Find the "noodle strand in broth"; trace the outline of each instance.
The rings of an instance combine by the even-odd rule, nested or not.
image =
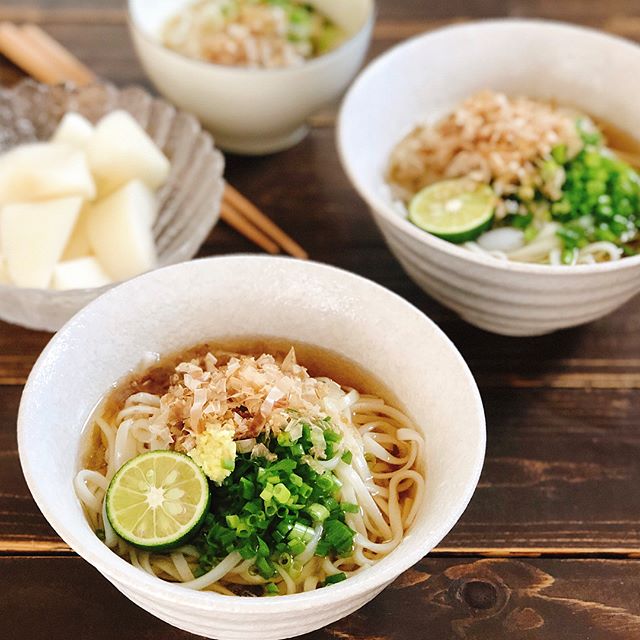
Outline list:
[[[423,500],[425,485],[423,467],[424,445],[422,435],[407,416],[377,395],[362,395],[353,387],[338,385],[331,377],[312,377],[297,363],[293,349],[285,358],[265,355],[265,351],[239,353],[210,349],[207,344],[161,363],[117,388],[97,409],[89,424],[90,445],[75,480],[75,489],[92,527],[104,538],[105,544],[142,571],[191,589],[210,590],[227,595],[291,594],[312,590],[354,575],[396,549],[410,527]],[[290,439],[308,432],[315,448],[333,438],[338,444],[326,448],[327,455],[306,454],[301,458],[319,478],[334,478],[336,507],[344,524],[321,518],[301,528],[310,530],[302,545],[289,544],[297,552],[270,555],[275,571],[267,579],[257,560],[235,549],[210,563],[210,570],[203,571],[203,543],[207,534],[199,534],[192,543],[164,552],[136,548],[116,535],[105,514],[105,496],[111,478],[126,462],[145,452],[176,448],[199,460],[193,453],[201,436],[194,426],[195,419],[212,420],[223,414],[235,416],[237,464],[260,462],[260,456],[273,457],[275,439],[287,434]],[[331,527],[351,532],[352,542],[345,553],[327,552]],[[216,505],[231,479],[212,484],[212,510]],[[297,511],[297,515],[325,510],[320,504]],[[245,430],[257,421],[264,423],[260,434]],[[219,403],[213,389],[224,388],[224,398]],[[318,424],[329,425],[332,433],[323,436]],[[277,529],[279,515],[275,515],[269,532]]]

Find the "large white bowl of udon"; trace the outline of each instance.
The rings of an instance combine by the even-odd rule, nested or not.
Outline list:
[[[206,259],[164,268],[118,286],[88,306],[59,331],[41,355],[28,380],[21,403],[18,425],[19,452],[24,473],[37,505],[62,539],[135,603],[170,624],[210,638],[267,640],[298,635],[328,624],[358,609],[438,544],[462,514],[478,482],[485,450],[485,423],[481,399],[471,373],[455,347],[434,323],[397,295],[365,279],[331,267],[280,258],[238,256]],[[82,429],[98,402],[116,381],[139,364],[144,352],[168,353],[205,341],[228,336],[270,336],[320,346],[352,361],[381,382],[422,433],[425,445],[420,466],[426,474],[426,487],[415,519],[396,549],[370,567],[340,583],[306,593],[265,598],[232,597],[208,591],[194,591],[149,575],[116,555],[95,535],[74,491]]]
[[[426,292],[476,326],[500,334],[518,336],[536,335],[586,323],[612,312],[640,291],[640,256],[625,257],[614,262],[560,266],[515,262],[478,254],[438,238],[416,227],[396,208],[384,176],[392,149],[417,123],[432,122],[452,111],[458,103],[479,91],[489,89],[513,96],[526,96],[575,107],[619,127],[634,138],[640,138],[640,121],[636,106],[640,101],[640,85],[629,83],[629,76],[640,73],[640,48],[630,42],[589,29],[560,23],[526,20],[496,20],[454,26],[418,36],[384,54],[360,75],[345,99],[340,115],[338,142],[344,168],[361,196],[365,199],[388,244],[410,277]]]

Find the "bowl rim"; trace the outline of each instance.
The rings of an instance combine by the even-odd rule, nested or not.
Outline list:
[[[176,597],[180,596],[180,602],[195,610],[211,611],[219,608],[227,612],[257,614],[301,610],[358,596],[382,588],[416,563],[441,541],[457,522],[467,507],[477,487],[484,462],[486,447],[486,423],[482,399],[474,378],[466,362],[451,340],[431,319],[401,296],[370,280],[337,267],[311,261],[301,261],[286,257],[262,256],[251,253],[198,259],[164,267],[129,280],[111,289],[85,307],[63,326],[45,347],[30,373],[21,398],[18,416],[17,434],[19,458],[25,480],[38,507],[59,536],[82,557],[110,580],[153,594],[154,602],[175,605]],[[474,458],[463,496],[439,526],[431,530],[429,538],[421,539],[413,538],[413,545],[397,556],[397,548],[384,558],[390,558],[396,553],[393,564],[377,563],[363,572],[327,589],[270,598],[230,598],[216,593],[190,590],[173,583],[166,582],[137,569],[101,543],[95,550],[86,548],[75,533],[56,512],[55,505],[46,502],[40,496],[38,488],[44,481],[37,473],[37,461],[31,458],[25,443],[25,433],[29,426],[25,421],[34,400],[31,389],[35,379],[52,374],[48,355],[73,335],[76,328],[85,326],[85,317],[93,313],[93,309],[110,301],[145,280],[159,280],[169,271],[207,269],[221,263],[234,263],[246,268],[250,263],[258,270],[266,262],[280,262],[306,273],[321,271],[330,273],[343,282],[351,282],[359,288],[363,286],[387,297],[390,304],[396,304],[402,312],[417,317],[431,329],[436,340],[445,346],[460,367],[461,379],[471,397],[474,407],[474,435],[478,438]]]
[[[503,260],[471,251],[437,237],[420,229],[398,214],[389,200],[382,195],[371,190],[356,177],[345,142],[346,130],[346,116],[352,97],[364,87],[365,83],[395,56],[399,56],[418,42],[450,32],[458,32],[485,28],[491,30],[525,29],[556,30],[577,33],[632,51],[640,58],[640,45],[622,37],[606,33],[596,29],[556,20],[512,18],[499,18],[495,19],[476,20],[450,25],[416,35],[390,48],[367,65],[358,75],[347,92],[341,104],[336,127],[336,144],[341,164],[352,185],[376,216],[383,218],[400,232],[411,237],[423,246],[487,268],[521,274],[585,276],[634,268],[640,265],[640,254],[602,263],[571,265],[551,265]]]
[[[376,21],[378,12],[377,0],[369,0],[370,6],[366,20],[360,27],[337,47],[319,56],[306,60],[300,65],[285,67],[277,67],[269,68],[226,65],[191,57],[171,49],[152,37],[134,18],[131,4],[137,0],[127,0],[126,15],[126,21],[131,31],[136,34],[149,45],[165,52],[173,58],[200,67],[205,71],[209,69],[225,72],[242,74],[279,75],[298,72],[330,64],[334,59],[339,57],[357,41],[371,32]]]

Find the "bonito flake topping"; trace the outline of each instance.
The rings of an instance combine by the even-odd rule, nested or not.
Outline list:
[[[279,433],[291,422],[292,416],[299,415],[311,421],[325,417],[322,399],[331,392],[329,381],[311,377],[305,368],[297,364],[295,352],[292,348],[281,363],[268,353],[258,357],[235,354],[220,354],[218,358],[209,352],[203,357],[178,364],[172,377],[170,387],[160,400],[159,410],[152,419],[156,433],[164,432],[167,436],[167,445],[173,443],[175,449],[193,455],[211,478],[219,482],[233,470],[233,460],[227,459],[231,452],[235,458],[236,446],[231,447],[226,441],[236,440],[240,452],[253,445],[260,434]],[[221,443],[221,435],[211,437],[217,431],[224,432],[226,458],[221,457],[219,452],[209,452],[206,443]]]

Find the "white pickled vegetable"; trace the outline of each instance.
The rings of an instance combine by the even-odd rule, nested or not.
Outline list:
[[[0,155],[0,281],[24,287],[67,289],[99,287],[115,280],[126,279],[155,267],[157,261],[152,229],[159,211],[155,191],[168,178],[170,162],[133,117],[125,111],[115,111],[102,119],[95,127],[79,113],[70,112],[64,115],[50,141],[25,144]]]
[[[84,148],[92,136],[94,131],[93,125],[83,116],[74,112],[68,112],[62,118],[50,142],[59,143],[64,143],[80,149]]]
[[[62,256],[62,260],[66,261],[89,256],[91,252],[87,227],[88,217],[91,205],[85,204],[79,216]]]
[[[144,130],[131,115],[124,111],[115,111],[101,119],[96,127],[93,135],[87,146],[89,164],[98,186],[99,195],[107,195],[134,179],[138,179],[145,183],[150,189],[155,190],[165,182],[169,174],[170,166],[169,161]]]
[[[79,289],[100,287],[109,284],[111,280],[95,257],[85,257],[77,259],[61,262],[56,265],[53,274],[52,288],[59,290]]]
[[[0,284],[10,284],[10,280],[5,261],[4,257],[0,254]]]
[[[124,197],[120,190],[92,206],[88,218],[87,227],[91,248],[110,277],[115,280],[127,279],[153,268],[156,264],[156,251],[149,219],[149,211],[135,206],[135,199]]]
[[[20,146],[4,154],[0,160],[0,203],[28,202],[74,196],[78,196],[88,199],[94,199],[96,192],[95,184],[88,167],[85,154],[77,149],[66,144],[34,143]]]
[[[136,179],[129,182],[105,199],[95,204],[98,204],[108,200],[108,206],[113,209],[134,210],[144,219],[149,227],[152,227],[156,219],[158,211],[157,201],[153,191],[152,191],[140,180]]]
[[[5,205],[0,215],[0,231],[1,251],[5,258],[10,279],[15,284],[22,287],[45,288],[49,286],[55,265],[59,260],[68,241],[81,209],[83,200],[79,197],[72,197],[34,203]]]

